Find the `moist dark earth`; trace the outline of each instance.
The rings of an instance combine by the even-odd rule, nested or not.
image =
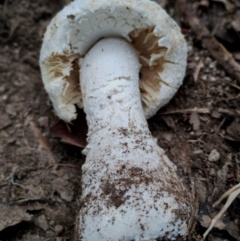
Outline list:
[[[84,162],[84,157],[81,153],[82,149],[69,143],[85,143],[86,124],[84,124],[83,115],[78,116],[80,129],[71,127],[74,138],[66,132],[67,128],[55,115],[51,104],[42,84],[38,60],[43,34],[51,18],[70,1],[66,0],[0,0],[0,241],[30,241],[47,240],[66,241],[74,240],[75,217],[78,210],[78,198],[81,193],[81,166]],[[159,144],[178,168],[178,174],[192,196],[196,213],[193,229],[187,240],[203,240],[202,236],[213,218],[219,211],[226,201],[213,208],[212,205],[223,193],[240,182],[240,81],[233,72],[240,63],[240,2],[236,0],[203,0],[199,1],[163,0],[158,1],[179,24],[186,38],[189,50],[186,74],[183,84],[171,102],[149,120],[149,127]],[[237,196],[206,239],[210,241],[229,241],[240,240],[240,200]],[[193,31],[190,21],[192,16],[197,18],[215,40],[217,44],[224,46],[227,54],[231,54],[232,60],[237,64],[233,70],[223,65],[216,55],[212,54],[210,47],[203,42],[200,34]],[[184,14],[181,9],[184,3],[189,6]],[[61,136],[67,143],[62,142],[56,135]],[[185,14],[191,15],[188,19]]]

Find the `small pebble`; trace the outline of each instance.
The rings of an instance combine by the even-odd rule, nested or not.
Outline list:
[[[54,228],[56,234],[59,235],[63,230],[63,226],[61,225],[56,225]]]
[[[34,220],[35,225],[44,230],[45,232],[49,227],[46,217],[44,215],[40,215],[36,220]]]
[[[212,162],[216,162],[217,161],[220,159],[220,153],[215,149],[213,149],[210,153],[208,157],[208,160]]]
[[[38,120],[39,125],[42,127],[47,128],[48,127],[49,119],[48,117],[44,116],[42,118],[41,116]]]

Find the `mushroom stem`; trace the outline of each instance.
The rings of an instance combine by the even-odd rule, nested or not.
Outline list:
[[[82,61],[81,66],[81,73],[80,77],[81,85],[81,90],[83,94],[83,103],[87,118],[89,129],[88,138],[89,136],[89,143],[95,142],[102,141],[102,137],[110,133],[109,128],[117,132],[118,128],[130,129],[137,128],[137,131],[148,131],[148,127],[141,103],[139,87],[139,76],[140,64],[138,59],[138,55],[134,48],[129,43],[122,39],[112,38],[108,38],[99,41],[89,52]]]
[[[81,206],[79,217],[79,240],[92,241],[142,240],[149,241],[159,237],[174,238],[178,236],[186,236],[191,215],[191,206],[189,197],[175,172],[174,167],[149,131],[141,103],[139,87],[139,72],[140,66],[137,53],[129,43],[121,39],[104,39],[97,42],[81,62],[80,77],[84,108],[89,126],[88,144],[84,151],[87,156],[83,168]]]

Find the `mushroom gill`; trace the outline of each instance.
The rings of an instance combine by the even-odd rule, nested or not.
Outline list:
[[[162,83],[167,84],[161,78],[159,73],[162,71],[166,62],[164,57],[168,48],[158,45],[158,42],[161,37],[154,35],[154,26],[149,28],[136,29],[130,32],[129,36],[131,43],[138,52],[139,54],[139,60],[142,66],[139,75],[139,84],[141,95],[143,109],[147,108],[158,99]],[[65,55],[60,55],[52,54],[48,60],[43,64],[47,65],[48,73],[48,79],[53,81],[57,79],[61,78],[62,88],[62,92],[59,101],[60,106],[63,106],[71,104],[76,105],[81,108],[83,107],[82,100],[82,95],[79,84],[79,60],[81,56],[78,54],[65,53]]]
[[[80,88],[79,83],[79,58],[80,58],[79,54],[74,54],[56,55],[54,54],[50,56],[50,58],[43,64],[45,64],[47,68],[44,68],[49,71],[46,73],[48,76],[50,81],[55,81],[60,78],[62,81],[61,80],[62,86],[62,91],[60,101],[60,105],[76,104],[80,107],[82,107],[82,101]]]
[[[139,54],[139,60],[142,66],[140,70],[140,78],[139,82],[140,90],[141,94],[142,104],[144,108],[148,107],[154,100],[158,98],[161,86],[161,82],[165,82],[161,78],[159,74],[163,69],[165,61],[164,56],[168,48],[157,45],[160,38],[154,34],[154,27],[149,28],[133,30],[129,35],[132,45],[138,50]]]

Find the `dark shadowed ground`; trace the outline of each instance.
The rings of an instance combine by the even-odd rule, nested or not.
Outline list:
[[[42,37],[46,27],[51,19],[68,1],[64,0],[0,0],[0,241],[30,241],[51,240],[62,241],[73,240],[75,217],[78,205],[77,197],[81,194],[81,165],[85,161],[80,148],[61,142],[50,133],[51,127],[58,123],[58,118],[54,115],[52,107],[42,85],[38,61]],[[223,204],[214,208],[210,206],[226,191],[240,182],[240,123],[240,79],[237,74],[238,67],[240,63],[240,0],[188,0],[163,0],[159,1],[181,26],[187,40],[189,49],[188,66],[184,83],[172,101],[148,122],[153,135],[157,138],[160,146],[165,149],[169,157],[178,167],[178,172],[195,200],[196,215],[195,226],[189,240],[201,240],[202,235]],[[225,214],[208,236],[209,241],[227,241],[240,240],[240,199],[236,198]],[[228,55],[228,61],[222,61]],[[226,49],[222,50],[223,45]]]

